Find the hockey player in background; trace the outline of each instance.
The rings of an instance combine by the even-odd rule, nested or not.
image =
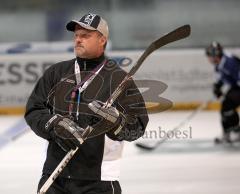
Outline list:
[[[28,101],[26,108],[25,119],[33,131],[39,136],[49,141],[46,160],[43,169],[43,173],[38,186],[38,191],[67,153],[69,150],[79,148],[74,156],[48,190],[46,194],[121,194],[121,188],[119,182],[120,161],[121,153],[123,146],[123,140],[132,141],[143,135],[148,121],[148,117],[143,99],[133,80],[129,80],[125,89],[114,102],[113,106],[107,107],[102,106],[127,74],[117,65],[109,62],[104,53],[109,35],[107,22],[101,17],[95,14],[90,13],[85,15],[79,20],[72,20],[66,25],[67,30],[73,32],[74,38],[74,48],[76,57],[71,60],[61,62],[51,66],[40,79],[34,89]],[[92,126],[95,129],[89,134],[88,138],[81,146],[73,134],[72,130],[80,136],[82,131],[88,126]],[[84,91],[78,89],[73,90],[79,83],[82,87]]]
[[[237,109],[240,104],[240,60],[235,56],[230,56],[225,54],[222,46],[217,42],[212,42],[206,49],[206,54],[210,63],[214,65],[216,76],[217,77],[215,82],[213,85],[213,92],[216,97],[219,98],[221,97],[221,121],[223,132],[223,136],[220,138],[216,138],[215,141],[217,143],[230,143],[233,141],[232,134],[235,136],[234,140],[240,140],[240,136],[239,117]],[[226,87],[228,89],[222,89]]]

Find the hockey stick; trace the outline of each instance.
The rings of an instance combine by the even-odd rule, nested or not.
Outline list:
[[[213,101],[213,99],[211,99],[207,101],[202,103],[202,104],[189,115],[182,121],[176,126],[171,130],[167,133],[172,132],[173,132],[180,128],[184,126],[196,116],[199,112],[203,110],[207,107],[209,103]],[[142,149],[151,151],[155,149],[161,144],[165,142],[168,139],[165,135],[161,140],[158,141],[153,144],[149,142],[139,142],[135,144],[138,147]]]
[[[178,28],[171,32],[167,34],[155,41],[151,43],[148,47],[140,57],[136,63],[131,69],[119,86],[113,93],[106,103],[106,106],[111,106],[111,105],[122,91],[125,86],[127,80],[131,78],[136,72],[140,67],[146,58],[154,51],[158,49],[163,46],[176,41],[187,37],[190,35],[191,31],[190,25],[185,25],[183,26]]]
[[[165,45],[178,40],[185,38],[189,36],[191,31],[190,25],[185,25],[183,26],[178,28],[155,41],[151,43],[147,49],[145,51],[140,57],[136,63],[125,77],[106,102],[105,104],[106,108],[107,106],[111,106],[112,104],[123,90],[126,84],[127,80],[129,80],[136,72],[140,67],[144,60],[154,51]],[[39,194],[45,194],[48,189],[64,168],[71,159],[76,152],[77,152],[78,148],[74,150],[69,151],[45,183],[41,188],[39,192]],[[89,130],[89,127],[86,129],[84,130]],[[87,135],[86,137],[83,141],[87,139]],[[88,131],[87,134],[89,134]]]

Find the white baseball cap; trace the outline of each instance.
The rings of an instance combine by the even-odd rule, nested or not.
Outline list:
[[[107,38],[108,38],[109,34],[108,25],[106,21],[103,18],[96,14],[89,13],[85,15],[78,21],[76,20],[71,20],[68,24],[67,22],[66,29],[69,31],[74,31],[76,25],[79,25],[84,28],[90,30],[96,30],[100,32],[101,34]]]

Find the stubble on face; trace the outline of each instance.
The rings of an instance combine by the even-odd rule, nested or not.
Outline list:
[[[86,51],[83,45],[81,44],[76,43],[74,47],[74,51],[76,56],[78,57],[82,57],[82,54],[83,56]]]
[[[102,34],[97,31],[88,30],[79,26],[77,26],[75,27],[74,36],[74,50],[75,54],[77,57],[86,58],[94,58],[98,57],[104,52],[103,41],[107,42],[106,41],[106,38],[104,41],[103,37],[104,38]]]

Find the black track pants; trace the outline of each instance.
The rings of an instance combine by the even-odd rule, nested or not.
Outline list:
[[[237,110],[237,109],[240,104],[240,88],[233,88],[229,90],[229,91],[226,95],[222,103],[221,110],[221,114],[222,126],[225,133],[236,130],[239,130],[239,116]]]
[[[121,194],[121,189],[120,185],[118,181],[92,181],[78,180],[59,177],[58,177],[51,186],[46,193],[47,194]],[[38,192],[42,186],[45,182],[48,179],[49,175],[44,174],[40,180],[38,187]]]

